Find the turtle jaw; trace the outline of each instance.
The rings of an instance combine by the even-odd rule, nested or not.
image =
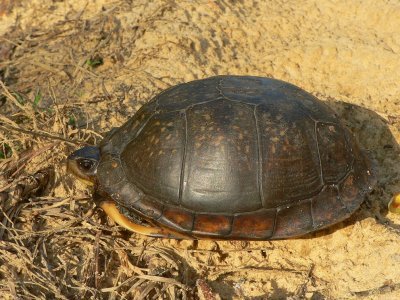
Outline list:
[[[100,152],[98,148],[93,146],[88,146],[80,149],[74,152],[68,156],[67,161],[67,171],[72,174],[85,184],[93,187],[96,183],[97,168],[100,158]]]

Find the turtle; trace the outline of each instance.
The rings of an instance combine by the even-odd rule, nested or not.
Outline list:
[[[112,129],[97,146],[86,146],[70,154],[67,160],[68,170],[93,188],[93,199],[116,223],[134,232],[154,237],[185,239],[246,240],[268,240],[294,238],[316,231],[342,221],[354,213],[374,186],[376,180],[369,157],[359,146],[352,134],[341,122],[332,109],[308,92],[290,83],[272,78],[250,76],[222,75],[180,84],[166,89],[144,105],[121,127]]]

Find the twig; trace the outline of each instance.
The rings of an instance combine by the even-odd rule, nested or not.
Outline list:
[[[38,156],[44,152],[51,149],[52,148],[59,145],[61,143],[59,142],[55,142],[48,145],[44,146],[37,150],[32,150],[25,156],[20,159],[17,163],[17,166],[20,162],[21,164],[21,166],[17,168],[17,170],[9,177],[13,177],[17,174],[26,166],[29,161]]]
[[[57,136],[44,132],[31,131],[20,128],[18,128],[8,125],[3,125],[5,128],[11,130],[24,133],[30,135],[34,136],[41,137],[54,140],[59,140],[75,146],[77,145],[81,145],[82,143],[80,142],[67,139],[63,138],[64,137]]]
[[[100,237],[102,232],[99,230],[96,235],[95,240],[95,249],[94,260],[95,268],[94,272],[95,278],[95,288],[98,289],[99,285],[99,274],[100,276],[99,267],[99,243]]]

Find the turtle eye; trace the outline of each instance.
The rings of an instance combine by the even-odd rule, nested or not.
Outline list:
[[[96,163],[92,160],[88,159],[81,159],[78,161],[79,167],[80,169],[85,172],[90,172],[94,166],[95,164]]]

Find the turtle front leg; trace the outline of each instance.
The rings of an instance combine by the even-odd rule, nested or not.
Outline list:
[[[165,228],[148,226],[141,225],[128,218],[120,212],[116,206],[115,202],[107,200],[105,201],[100,201],[99,205],[111,219],[121,226],[126,229],[134,232],[140,234],[152,237],[158,237],[176,239],[192,239],[189,237],[184,235],[177,232],[172,231]]]

